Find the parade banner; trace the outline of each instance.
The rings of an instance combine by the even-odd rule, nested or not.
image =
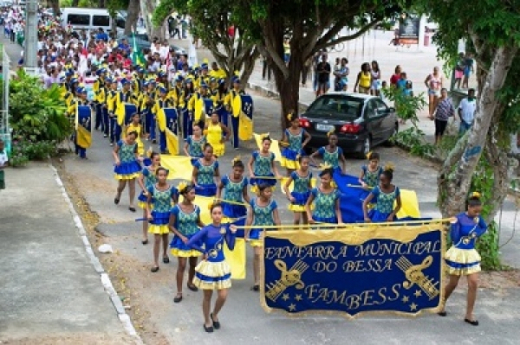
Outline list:
[[[78,146],[85,149],[90,147],[92,143],[91,122],[91,114],[92,114],[90,106],[77,105],[76,122],[76,141]]]
[[[337,313],[348,318],[352,318],[368,312],[381,312],[408,315],[415,315],[424,311],[435,312],[439,310],[443,296],[441,285],[443,275],[442,260],[445,246],[442,221],[430,221],[425,223],[415,223],[410,225],[388,223],[380,224],[349,225],[333,230],[309,230],[267,231],[264,240],[263,264],[261,268],[261,304],[265,311],[279,310],[290,314],[301,315],[311,312],[324,314]]]

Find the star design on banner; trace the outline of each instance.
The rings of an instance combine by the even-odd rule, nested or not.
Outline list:
[[[416,311],[418,306],[417,304],[413,303],[411,303],[410,306],[411,311]]]
[[[288,308],[290,311],[295,311],[296,309],[296,305],[294,304],[290,304]]]
[[[416,290],[416,292],[414,294],[416,298],[418,298],[422,296],[422,292],[420,290]]]
[[[409,297],[407,296],[403,296],[402,301],[403,303],[407,303],[409,301]]]
[[[286,293],[282,295],[282,299],[285,301],[289,300],[290,297],[288,293]]]
[[[300,294],[296,294],[295,297],[296,302],[297,301],[301,301],[302,299],[302,295]]]

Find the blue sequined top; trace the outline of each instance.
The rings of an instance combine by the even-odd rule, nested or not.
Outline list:
[[[474,218],[469,216],[465,213],[461,213],[456,216],[457,220],[457,223],[451,225],[450,233],[450,237],[455,247],[461,249],[475,249],[476,239],[483,235],[487,230],[487,225],[484,220],[481,216]]]
[[[175,205],[171,210],[171,214],[175,215],[175,228],[184,236],[190,236],[196,233],[199,229],[198,225],[198,221],[200,217],[200,208],[196,205],[194,205],[194,210],[190,213],[184,213],[179,205]]]
[[[242,179],[240,182],[233,182],[226,174],[221,181],[224,187],[223,190],[223,199],[226,200],[238,202],[243,202],[243,191],[244,187],[248,185],[248,179],[244,177]]]
[[[380,190],[379,186],[376,186],[371,192],[377,199],[376,205],[374,209],[380,213],[385,214],[389,214],[393,212],[394,206],[394,202],[400,194],[399,187],[395,186],[393,191],[389,193],[385,193]]]
[[[215,184],[214,178],[215,174],[215,172],[218,168],[219,166],[218,161],[214,161],[209,165],[205,165],[201,163],[201,160],[197,160],[194,164],[194,165],[198,170],[197,178],[196,179],[197,185],[211,185]]]
[[[152,185],[148,190],[149,193],[152,197],[153,203],[154,209],[153,207],[153,212],[164,213],[169,212],[171,208],[173,203],[173,199],[178,193],[175,187],[169,186],[166,190],[162,191],[158,189],[156,185]]]
[[[379,166],[378,166],[374,172],[370,171],[367,165],[363,165],[362,168],[363,173],[364,172],[363,180],[366,184],[368,186],[374,187],[379,185],[380,176],[383,172],[383,168]]]
[[[253,221],[252,226],[270,226],[274,225],[273,211],[277,208],[277,204],[275,200],[271,200],[269,204],[265,206],[258,206],[256,197],[250,201],[251,209],[253,213]]]
[[[144,177],[144,185],[146,190],[147,190],[154,185],[155,185],[157,181],[155,173],[151,171],[149,167],[144,167],[142,171],[142,173]]]
[[[339,157],[344,154],[343,153],[342,149],[338,147],[335,148],[337,149],[333,152],[329,152],[326,148],[327,147],[322,147],[318,149],[319,154],[322,156],[324,163],[330,165],[333,169],[337,169],[339,166]]]
[[[295,135],[291,134],[291,132],[287,129],[285,130],[286,138],[287,136],[289,146],[287,148],[292,151],[299,152],[297,153],[301,152],[305,130],[301,129],[299,134]]]
[[[119,149],[118,153],[120,162],[123,163],[127,163],[132,162],[136,160],[135,153],[137,153],[137,149],[138,149],[137,143],[135,143],[131,145],[126,144],[123,140],[119,140],[117,143]]]
[[[188,151],[191,157],[203,157],[203,148],[207,141],[205,136],[201,136],[200,140],[195,140],[193,136],[188,136],[186,140],[188,144]]]
[[[254,162],[253,167],[253,171],[254,175],[260,177],[265,176],[269,176],[273,175],[272,166],[272,162],[274,161],[275,157],[274,153],[271,152],[266,156],[261,155],[258,150],[252,153],[253,158]]]
[[[311,172],[306,173],[308,175],[303,177],[299,175],[297,171],[293,171],[290,176],[293,181],[293,192],[300,193],[304,193],[308,191],[309,190],[310,182],[313,176]]]
[[[314,197],[313,204],[314,202],[313,218],[319,218],[323,219],[336,217],[336,202],[339,198],[339,192],[335,189],[328,193],[324,193],[317,187],[312,189],[312,194]]]

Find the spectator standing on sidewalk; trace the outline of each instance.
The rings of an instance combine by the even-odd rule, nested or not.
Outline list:
[[[468,89],[468,96],[461,101],[458,110],[459,117],[461,121],[459,129],[459,134],[462,135],[468,130],[470,129],[473,123],[476,109],[475,89]]]
[[[318,82],[316,94],[317,97],[328,92],[330,85],[331,66],[327,61],[327,54],[322,54],[321,59],[323,60],[317,64],[317,80]]]
[[[439,143],[447,127],[448,121],[450,117],[454,117],[455,111],[453,104],[450,98],[448,98],[448,93],[446,88],[441,89],[441,96],[438,101],[435,111],[435,146]]]

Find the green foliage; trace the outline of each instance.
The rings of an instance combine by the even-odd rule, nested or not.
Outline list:
[[[18,136],[13,138],[12,151],[10,155],[10,162],[12,166],[17,167],[25,166],[29,160],[36,160],[40,161],[48,158],[57,154],[57,145],[55,141],[38,141],[26,140]]]
[[[59,87],[55,86],[47,90],[43,89],[41,84],[37,78],[28,75],[21,69],[17,72],[17,77],[11,80],[10,85],[10,93],[9,98],[11,122],[11,126],[13,130],[13,136],[21,140],[34,143],[34,145],[26,145],[23,151],[27,153],[32,159],[42,159],[40,152],[43,150],[47,152],[53,150],[47,149],[47,145],[53,145],[55,151],[57,144],[66,139],[72,132],[72,125],[68,118],[65,117],[65,107],[63,101],[60,96],[60,91]]]
[[[128,8],[130,1],[128,0],[110,0],[106,1],[107,8],[109,12],[112,17],[115,17],[117,11],[120,10],[125,10]]]
[[[19,145],[17,141],[13,141],[11,152],[9,158],[9,164],[14,167],[22,167],[26,165],[28,163],[29,159],[25,153],[24,149],[22,145]]]

